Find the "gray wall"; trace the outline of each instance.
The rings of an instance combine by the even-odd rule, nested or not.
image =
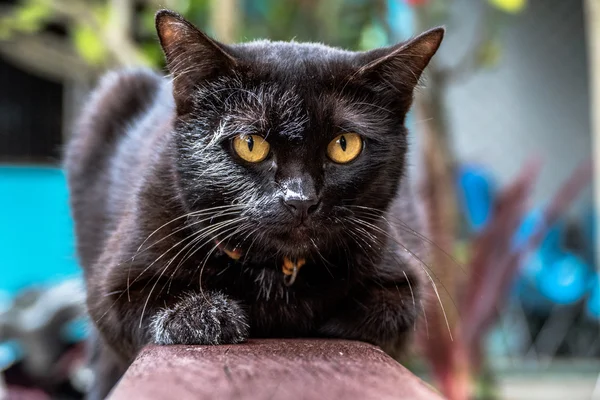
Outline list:
[[[530,157],[539,156],[544,163],[542,173],[534,194],[536,204],[549,198],[580,161],[591,155],[591,143],[588,107],[588,83],[583,9],[580,0],[530,0],[527,10],[522,14],[503,18],[501,61],[495,67],[480,71],[465,81],[453,84],[446,97],[449,113],[449,119],[455,150],[461,160],[481,163],[490,167],[500,184],[508,183]],[[454,63],[466,49],[476,31],[475,22],[481,0],[456,0],[452,19],[447,26],[448,34],[440,56],[443,63]],[[588,190],[575,208],[579,208],[591,200],[591,190]],[[418,126],[414,136],[418,136]]]

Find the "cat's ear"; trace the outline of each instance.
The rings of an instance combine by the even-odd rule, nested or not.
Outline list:
[[[209,37],[177,13],[167,10],[159,10],[155,18],[156,28],[162,49],[165,55],[167,67],[173,78],[173,92],[178,114],[187,114],[191,109],[194,90],[201,81],[223,74],[233,69],[236,64],[235,58],[227,52],[224,45]]]
[[[404,92],[408,91],[412,96],[412,91],[417,84],[425,68],[441,44],[445,31],[444,27],[438,27],[429,30],[412,39],[390,47],[377,49],[364,53],[364,64],[357,72],[356,76],[375,81],[383,87],[392,85],[392,89],[400,90]]]

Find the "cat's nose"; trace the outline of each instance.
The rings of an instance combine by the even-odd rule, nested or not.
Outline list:
[[[305,219],[309,215],[315,212],[319,206],[320,200],[315,197],[304,198],[293,197],[287,198],[283,196],[282,200],[285,205],[292,213],[292,214],[298,218]]]

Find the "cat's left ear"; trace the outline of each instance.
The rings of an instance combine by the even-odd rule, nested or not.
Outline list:
[[[173,91],[178,113],[183,115],[191,110],[194,92],[198,84],[205,80],[224,74],[232,70],[236,65],[236,59],[226,51],[226,46],[209,37],[177,13],[167,10],[160,10],[156,15],[155,19],[156,27],[162,49],[165,55],[167,67],[173,78]]]
[[[391,85],[396,89],[412,92],[429,62],[438,49],[443,39],[445,31],[444,27],[438,27],[429,30],[410,40],[390,47],[377,49],[364,53],[365,64],[357,70],[357,76],[374,80],[384,85]]]

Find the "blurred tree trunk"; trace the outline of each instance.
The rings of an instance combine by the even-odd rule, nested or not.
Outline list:
[[[464,270],[452,259],[458,232],[458,212],[455,185],[455,160],[451,146],[450,137],[444,101],[449,81],[448,73],[439,66],[434,59],[427,71],[427,90],[417,93],[415,108],[423,143],[421,148],[423,173],[420,187],[426,210],[427,235],[433,244],[430,249],[429,266],[430,284],[432,299],[427,308],[428,337],[420,343],[430,359],[438,359],[432,366],[440,389],[449,400],[466,400],[470,397],[471,383],[467,352],[461,339],[458,309],[455,304],[459,301],[459,290],[466,277]],[[415,8],[416,30],[419,32],[430,27],[432,19],[425,8]]]
[[[103,38],[108,45],[115,50],[110,53],[118,65],[128,67],[147,64],[136,45],[133,35],[133,25],[134,21],[135,5],[132,0],[109,0],[108,4],[109,16],[109,24],[104,30]]]
[[[423,141],[422,150],[424,173],[421,189],[427,206],[427,227],[430,238],[436,245],[431,250],[431,267],[432,278],[440,283],[439,294],[447,316],[449,325],[454,327],[457,317],[454,301],[460,278],[463,272],[446,254],[452,254],[458,230],[458,217],[456,195],[454,184],[455,160],[452,152],[443,102],[446,82],[434,67],[429,71],[427,83],[428,90],[416,96],[415,112],[422,128],[420,133]]]
[[[423,144],[422,149],[422,160],[424,172],[421,185],[427,212],[427,233],[434,245],[431,251],[430,267],[432,278],[439,284],[438,294],[444,310],[444,322],[449,329],[455,327],[458,316],[455,303],[460,285],[459,280],[464,279],[464,271],[447,254],[452,254],[458,231],[458,214],[455,185],[455,160],[451,146],[444,100],[448,84],[447,74],[433,60],[427,73],[427,90],[417,93],[415,109],[421,132]],[[417,32],[426,29],[430,23],[428,15],[422,10],[416,10]]]
[[[427,83],[429,89],[417,96],[415,109],[421,125],[423,167],[424,171],[421,183],[421,191],[425,204],[427,219],[427,234],[433,245],[430,252],[428,272],[431,276],[431,287],[434,292],[427,312],[428,330],[435,333],[426,339],[425,351],[439,353],[431,356],[444,360],[437,365],[453,366],[440,369],[435,373],[441,380],[442,392],[451,400],[465,400],[469,397],[470,387],[470,373],[468,364],[467,353],[461,340],[458,310],[456,306],[459,295],[459,290],[466,278],[463,268],[455,263],[451,256],[455,244],[458,231],[458,210],[454,183],[455,161],[450,144],[449,135],[443,102],[446,85],[446,80],[439,70],[433,67],[429,71]]]
[[[233,43],[239,39],[240,23],[241,23],[240,14],[241,16],[240,9],[241,5],[239,0],[211,0],[210,5],[210,27],[216,38],[216,39],[225,43]]]

